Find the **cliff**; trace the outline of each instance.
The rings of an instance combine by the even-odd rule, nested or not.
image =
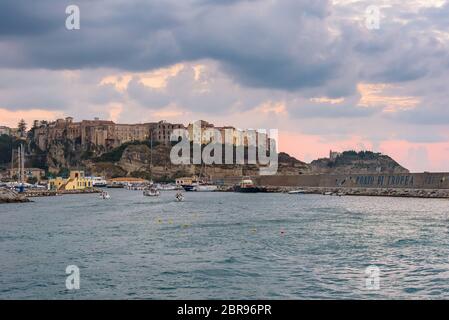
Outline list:
[[[154,142],[152,153],[150,141],[138,141],[125,143],[113,149],[105,150],[94,146],[82,145],[78,142],[69,140],[57,139],[48,143],[45,151],[41,150],[37,144],[31,140],[26,143],[26,166],[42,168],[53,174],[59,175],[67,173],[69,169],[80,168],[86,170],[88,174],[110,177],[132,176],[148,179],[152,178],[158,181],[172,180],[178,177],[196,175],[223,177],[233,177],[245,175],[258,176],[261,168],[257,165],[173,165],[170,160],[170,154],[171,146]],[[278,175],[296,175],[326,173],[330,174],[353,173],[407,173],[408,171],[390,157],[379,153],[346,151],[330,159],[326,158],[316,160],[309,164],[301,161],[283,152],[278,153]],[[8,167],[7,161],[11,156],[11,147],[18,142],[7,140],[4,136],[0,146],[1,150],[9,150],[2,162],[4,167]]]

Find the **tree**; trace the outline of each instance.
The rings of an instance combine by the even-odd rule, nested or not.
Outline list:
[[[39,181],[38,180],[37,178],[33,176],[34,177],[28,177],[27,182],[27,183],[31,184],[35,184]]]
[[[20,134],[20,137],[24,138],[26,133],[27,127],[27,125],[24,119],[21,119],[18,124],[18,130]]]

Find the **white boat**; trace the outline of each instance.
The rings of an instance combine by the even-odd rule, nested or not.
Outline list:
[[[202,192],[212,192],[217,190],[219,186],[207,184],[200,184],[193,187],[193,191]]]
[[[107,200],[111,198],[109,194],[109,193],[104,191],[104,192],[101,193],[100,198],[104,200]]]
[[[305,190],[300,189],[298,190],[293,190],[288,192],[288,194],[304,194],[305,192]]]
[[[143,191],[143,195],[146,196],[153,197],[160,196],[160,192],[156,188],[152,187],[148,189]]]
[[[92,186],[95,187],[106,187],[107,185],[107,181],[102,177],[89,177],[86,179],[90,179],[92,182]]]
[[[163,191],[173,191],[178,189],[179,188],[175,185],[169,184],[159,184],[157,187],[158,190]]]

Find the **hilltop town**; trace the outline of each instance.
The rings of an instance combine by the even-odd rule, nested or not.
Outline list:
[[[210,129],[218,130],[225,137],[225,130],[233,130],[232,143],[234,147],[241,146],[247,147],[248,141],[244,136],[245,130],[238,130],[231,126],[217,127],[206,121],[201,121],[187,125],[162,121],[138,124],[118,124],[112,121],[99,119],[76,121],[71,117],[50,122],[35,120],[28,131],[25,121],[20,121],[17,128],[0,127],[0,146],[1,152],[0,165],[3,169],[2,177],[7,178],[14,177],[16,157],[14,150],[20,143],[25,144],[25,166],[29,175],[38,179],[47,176],[66,174],[69,170],[82,168],[91,174],[112,177],[130,176],[147,178],[151,175],[156,180],[172,180],[177,177],[202,173],[211,176],[232,177],[259,174],[258,165],[251,164],[237,165],[215,165],[211,166],[193,165],[173,165],[169,157],[172,144],[170,137],[175,129],[186,129],[192,141],[199,141],[205,145],[211,141]],[[338,173],[355,171],[362,173],[402,173],[408,171],[388,156],[370,152],[362,153],[347,152],[337,153],[331,151],[329,158],[316,160],[309,165],[285,153],[279,152],[279,175],[290,175],[324,173]],[[269,140],[268,136],[261,136],[265,139]]]

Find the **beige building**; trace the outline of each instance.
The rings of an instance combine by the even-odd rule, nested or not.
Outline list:
[[[166,121],[161,121],[156,124],[154,128],[151,132],[153,136],[154,141],[156,141],[162,144],[166,144],[166,145],[170,144],[170,141],[171,135],[175,129],[185,129],[184,125],[182,124],[173,124],[169,123]]]
[[[165,121],[161,121],[156,123],[132,124],[116,124],[112,121],[98,119],[90,120],[84,120],[80,122],[73,122],[73,118],[69,117],[65,119],[59,119],[48,124],[42,124],[36,128],[34,138],[36,143],[41,150],[46,150],[50,141],[61,140],[67,139],[81,144],[85,146],[91,145],[108,149],[116,147],[124,143],[132,141],[143,141],[151,139],[152,135],[155,141],[165,144],[169,144],[171,135],[173,130],[184,128],[183,124],[172,124]]]
[[[37,168],[24,168],[25,180],[29,178],[36,178],[38,182],[42,180],[45,176],[45,170]],[[9,169],[8,172],[8,177],[12,179],[19,176],[19,171],[18,167],[13,169]]]
[[[0,135],[9,135],[7,136],[11,135],[11,129],[8,127],[4,126],[0,126]]]

